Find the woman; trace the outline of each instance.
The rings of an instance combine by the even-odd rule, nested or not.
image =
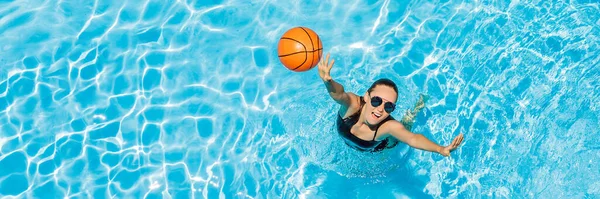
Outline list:
[[[461,134],[454,138],[453,142],[447,146],[441,146],[433,142],[422,135],[410,132],[410,126],[407,127],[400,122],[394,119],[390,114],[395,110],[398,91],[396,84],[392,81],[388,79],[382,79],[375,81],[363,96],[359,96],[351,92],[345,92],[343,86],[333,80],[330,75],[331,68],[333,67],[334,61],[329,62],[329,53],[325,59],[321,59],[318,65],[319,76],[323,81],[331,98],[336,102],[341,105],[337,115],[337,129],[341,136],[345,138],[346,143],[353,148],[363,151],[376,152],[384,149],[393,147],[397,144],[397,140],[401,141],[412,147],[422,150],[438,153],[446,157],[462,143],[463,135]],[[410,124],[417,112],[424,107],[423,96],[421,98],[413,111],[408,113],[402,120],[405,124]]]

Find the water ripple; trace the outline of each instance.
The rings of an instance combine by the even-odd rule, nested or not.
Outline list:
[[[352,1],[345,3],[338,1],[154,1],[0,1],[0,166],[0,197],[13,198],[113,197],[124,198],[337,198],[378,196],[388,198],[511,198],[517,196],[540,198],[599,198],[597,163],[599,159],[598,130],[600,96],[599,65],[600,6],[594,2],[506,1]],[[326,50],[337,60],[332,75],[350,91],[362,95],[373,80],[384,77],[391,78],[400,86],[397,118],[414,105],[420,92],[430,95],[427,107],[417,118],[413,131],[424,135],[441,144],[448,144],[459,132],[466,135],[464,145],[449,158],[413,149],[403,144],[379,154],[364,154],[348,148],[335,132],[334,119],[337,108],[328,97],[316,72],[294,73],[281,66],[275,54],[278,37],[293,26],[307,26],[319,33]]]

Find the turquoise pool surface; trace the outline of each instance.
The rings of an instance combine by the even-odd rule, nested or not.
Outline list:
[[[204,0],[200,1],[66,0],[0,0],[0,197],[9,198],[600,198],[600,4],[595,1],[462,1],[458,0],[378,1],[371,0],[285,1]],[[411,148],[404,144],[377,154],[361,153],[346,146],[336,132],[334,124],[338,106],[328,96],[315,68],[306,72],[292,72],[281,65],[277,56],[277,42],[285,30],[303,25],[319,33],[325,52],[336,60],[331,75],[349,91],[362,95],[374,80],[389,77],[400,86],[398,108],[392,115],[398,119],[417,102],[419,92],[429,95],[426,107],[417,117],[412,132],[422,134],[443,146],[460,133],[466,135],[462,146],[448,157]]]

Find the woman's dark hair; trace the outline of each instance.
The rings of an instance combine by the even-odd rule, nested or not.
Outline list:
[[[391,87],[396,93],[397,94],[398,94],[398,90],[396,85],[392,80],[385,78],[381,78],[374,82],[368,90],[369,94],[377,85],[383,85]]]

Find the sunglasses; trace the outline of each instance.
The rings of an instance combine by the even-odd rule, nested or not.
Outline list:
[[[383,103],[383,99],[382,98],[377,96],[373,96],[370,101],[371,105],[374,107],[378,107]],[[394,111],[396,106],[395,104],[390,102],[386,102],[384,105],[384,110],[388,113],[390,113]]]

